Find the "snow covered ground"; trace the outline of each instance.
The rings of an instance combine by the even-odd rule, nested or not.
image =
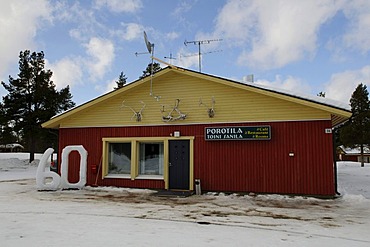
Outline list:
[[[179,246],[359,246],[370,246],[370,163],[362,169],[358,163],[341,161],[338,165],[340,198],[332,200],[274,195],[245,196],[218,194],[207,194],[183,198],[161,197],[153,195],[154,191],[118,188],[99,188],[87,187],[82,190],[74,190],[50,192],[37,192],[35,178],[37,162],[30,165],[22,154],[0,154],[0,246]]]

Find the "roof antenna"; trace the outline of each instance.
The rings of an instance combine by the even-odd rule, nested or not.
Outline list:
[[[154,48],[154,44],[150,43],[147,36],[146,32],[144,30],[144,40],[149,54],[151,54],[151,66],[150,83],[150,96],[154,97],[158,102],[160,98],[162,97],[160,96],[155,96],[153,93],[153,66]]]
[[[202,56],[201,49],[201,45],[204,44],[210,44],[211,42],[218,41],[222,41],[222,39],[215,39],[211,40],[206,40],[190,41],[186,41],[185,39],[184,44],[186,46],[191,43],[195,45],[198,45],[198,49],[199,65],[199,72],[201,72],[201,54]]]
[[[176,58],[172,56],[172,52],[170,52],[170,56],[169,57],[165,56],[164,58],[169,60],[169,63],[170,65],[172,60],[176,60]]]

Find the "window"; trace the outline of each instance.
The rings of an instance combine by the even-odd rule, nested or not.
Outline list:
[[[129,178],[134,179],[138,178],[143,179],[163,179],[166,170],[164,165],[165,161],[165,141],[154,138],[156,140],[151,140],[151,138],[141,138],[134,140],[131,138],[103,138],[103,153],[104,159],[102,169],[103,177],[118,178]]]
[[[111,174],[130,174],[131,172],[131,143],[109,143],[108,164],[108,173]]]
[[[144,142],[139,144],[139,175],[163,175],[163,143],[148,143]]]

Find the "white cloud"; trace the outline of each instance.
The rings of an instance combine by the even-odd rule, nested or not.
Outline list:
[[[350,70],[338,73],[332,75],[330,80],[325,86],[326,97],[332,99],[340,101],[349,104],[349,100],[352,94],[356,88],[360,83],[366,84],[369,90],[370,83],[370,64],[358,70]]]
[[[317,47],[318,32],[321,25],[333,17],[337,12],[341,6],[338,2],[333,0],[323,1],[272,0],[268,1],[244,1],[230,0],[223,8],[216,20],[216,28],[214,34],[215,37],[222,37],[228,40],[228,43],[240,46],[244,50],[238,59],[239,64],[247,65],[256,68],[263,69],[278,68],[306,57],[310,57],[315,54]]]
[[[192,3],[188,1],[181,1],[176,7],[171,14],[174,18],[181,22],[185,21],[184,15],[192,9],[194,3]]]
[[[46,0],[36,0],[32,1],[24,0],[19,0],[17,1],[2,1],[0,11],[0,35],[1,39],[0,52],[1,56],[0,63],[0,77],[3,78],[11,65],[16,63],[18,60],[19,52],[27,49],[32,50],[35,48],[34,38],[39,28],[41,28],[43,24],[50,23],[51,7]]]
[[[77,40],[84,40],[86,38],[84,33],[82,29],[76,28],[69,30],[69,36]]]
[[[258,16],[257,13],[257,6],[254,2],[248,1],[236,1],[232,0],[227,2],[220,12],[216,19],[216,25],[215,36],[219,36],[225,39],[233,41],[233,43],[242,44],[252,38],[253,27],[258,24],[257,21]]]
[[[53,19],[54,23],[60,22],[66,26],[70,28],[69,33],[70,36],[80,42],[88,42],[89,38],[98,35],[100,35],[108,29],[100,22],[96,18],[96,14],[92,9],[81,6],[79,2],[71,1],[67,2],[56,2],[53,11]]]
[[[254,82],[257,84],[267,86],[272,88],[281,89],[293,92],[308,94],[312,91],[310,85],[304,82],[300,79],[292,76],[287,76],[286,78],[282,78],[282,76],[278,75],[276,75],[274,81],[262,80],[258,80]]]
[[[72,6],[69,6],[67,2],[63,1],[57,1],[53,3],[53,15],[54,21],[69,22],[76,19],[80,14],[82,10],[78,2],[74,2]]]
[[[178,38],[180,36],[179,33],[175,32],[171,32],[166,34],[166,39],[169,40],[174,40]]]
[[[125,1],[119,0],[95,0],[95,7],[99,9],[100,8],[104,6],[107,6],[110,11],[118,13],[125,13],[123,12],[130,13],[134,13],[141,9],[143,6],[141,0],[123,0]]]
[[[113,91],[114,89],[117,85],[116,80],[119,80],[117,79],[113,79],[109,81],[108,81],[104,84],[99,84],[95,85],[95,90],[102,93],[103,94]]]
[[[83,60],[80,58],[64,58],[54,63],[49,63],[46,59],[46,67],[50,69],[53,73],[52,79],[58,89],[66,87],[68,84],[71,88],[77,85],[82,83],[83,73],[81,64],[82,64],[81,60]]]
[[[345,46],[356,49],[366,52],[370,50],[370,44],[369,39],[370,41],[370,1],[364,0],[359,0],[355,1],[347,1],[343,8],[343,12],[350,22],[350,25],[347,31],[343,37],[343,39]]]
[[[176,63],[174,64],[181,67],[188,68],[193,67],[198,69],[199,65],[199,58],[197,53],[191,53],[191,54],[186,51],[185,50],[184,48],[180,48],[180,49],[175,57],[178,59],[170,61]]]
[[[340,29],[341,33],[329,38],[326,44],[326,48],[332,53],[332,59],[337,62],[344,62],[353,58],[353,52],[356,51],[365,54],[370,50],[370,32],[366,31],[370,29],[370,1],[365,0],[354,0],[352,1],[343,1],[341,6],[341,10],[343,14],[341,18],[345,19],[341,25]]]
[[[144,27],[142,25],[135,23],[123,23],[121,24],[124,28],[124,30],[120,32],[117,33],[117,34],[122,37],[119,37],[125,40],[130,41],[140,38],[144,37],[143,36]]]
[[[87,54],[90,56],[89,60],[87,63],[88,69],[90,73],[90,78],[94,81],[101,79],[110,68],[115,56],[114,51],[114,44],[110,40],[94,37],[90,39],[89,43],[85,44]]]
[[[177,17],[181,16],[185,13],[190,11],[192,9],[193,3],[192,3],[188,1],[181,1],[177,6],[172,13],[173,16]]]

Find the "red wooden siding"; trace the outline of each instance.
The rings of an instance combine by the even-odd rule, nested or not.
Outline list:
[[[72,128],[60,129],[60,149],[68,145],[83,145],[88,152],[88,171],[87,180],[89,185],[95,184],[96,176],[92,171],[91,166],[100,164],[102,153],[102,137],[167,137],[175,131],[180,131],[182,136],[195,136],[194,145],[194,179],[201,179],[202,190],[207,191],[246,192],[293,194],[320,195],[335,195],[334,182],[332,138],[332,134],[325,133],[325,128],[331,128],[331,121],[303,121],[239,124],[233,124],[166,126],[127,127],[103,128]],[[258,125],[271,125],[271,140],[267,141],[204,141],[204,128],[215,126],[255,126]],[[102,179],[98,176],[98,185],[107,186],[117,186],[143,188],[164,188],[164,181],[158,180]],[[78,181],[78,155],[70,157],[69,177],[70,182]],[[295,153],[292,158],[289,153]]]
[[[360,162],[361,160],[361,155],[359,154],[354,154],[350,155],[346,154],[342,154],[341,157],[340,161],[345,161]],[[370,155],[368,154],[364,154],[364,162],[367,163],[370,159]]]
[[[342,154],[342,159],[339,161],[347,161],[358,162],[358,157],[353,155],[348,155]]]

